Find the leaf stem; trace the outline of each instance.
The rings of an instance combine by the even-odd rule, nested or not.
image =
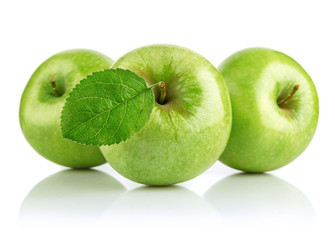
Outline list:
[[[55,79],[53,75],[49,77],[51,78],[50,79],[51,85],[54,91],[58,96],[62,96],[62,95],[58,90],[56,87]]]
[[[278,104],[279,107],[282,108],[287,104],[290,99],[292,99],[293,96],[299,88],[300,87],[299,85],[295,85],[291,93],[285,100]]]
[[[148,87],[150,89],[157,87],[159,85],[159,81],[158,83],[156,83]]]

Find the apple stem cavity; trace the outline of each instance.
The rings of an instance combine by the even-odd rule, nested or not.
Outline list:
[[[165,103],[166,93],[166,86],[165,82],[161,81],[159,82],[154,84],[150,86],[149,85],[149,89],[151,89],[158,86],[160,89],[160,96],[158,102],[159,104],[163,105]]]
[[[160,97],[158,103],[159,101],[159,104],[163,105],[165,103],[166,93],[166,86],[165,82],[161,81],[158,84],[158,85],[160,88]]]
[[[62,95],[58,90],[56,87],[55,77],[54,76],[50,76],[50,79],[51,85],[54,91],[58,96],[62,96]]]
[[[279,103],[278,102],[278,106],[281,108],[284,108],[286,104],[287,104],[289,100],[293,98],[294,95],[299,88],[300,87],[299,85],[295,85],[291,93],[286,99]]]

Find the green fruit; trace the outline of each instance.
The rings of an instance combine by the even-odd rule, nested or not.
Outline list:
[[[114,64],[113,68],[121,68],[128,69],[143,77],[149,86],[163,80],[166,84],[166,96],[164,104],[158,104],[160,95],[158,87],[155,91],[156,102],[148,122],[139,132],[126,141],[116,145],[104,146],[100,148],[109,164],[123,176],[137,182],[150,185],[169,185],[185,181],[194,178],[203,172],[215,162],[226,146],[231,128],[231,110],[229,96],[222,76],[209,61],[192,51],[181,47],[169,45],[154,45],[140,48],[132,51],[123,56]]]
[[[70,50],[56,54],[42,63],[34,73],[28,83],[22,95],[20,106],[20,122],[23,133],[27,140],[36,151],[47,159],[64,166],[75,168],[88,168],[103,164],[105,160],[98,147],[80,145],[62,137],[60,126],[60,116],[64,103],[72,88],[82,79],[93,72],[109,68],[113,62],[110,58],[100,53],[89,50]],[[50,84],[54,79],[54,85]]]
[[[224,163],[233,168],[249,172],[263,172],[277,169],[291,162],[302,153],[311,141],[317,126],[319,109],[316,89],[310,77],[298,63],[285,54],[273,50],[260,48],[252,48],[235,53],[223,62],[218,68],[225,80],[229,91],[232,106],[233,120],[231,135],[227,147],[219,159]]]

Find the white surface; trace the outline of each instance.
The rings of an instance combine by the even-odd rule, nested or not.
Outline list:
[[[284,239],[334,239],[335,213],[335,186],[334,121],[334,65],[335,42],[334,31],[335,16],[332,1],[236,1],[95,1],[0,1],[0,63],[2,75],[0,133],[1,146],[0,201],[0,239],[134,239],[217,239]],[[83,181],[81,185],[75,182],[85,173],[65,173],[68,180],[64,187],[62,168],[42,158],[31,148],[22,135],[18,120],[18,112],[20,97],[27,82],[34,70],[46,59],[59,51],[75,48],[86,48],[98,50],[116,59],[134,48],[155,43],[169,43],[185,46],[205,56],[216,66],[224,59],[236,51],[247,47],[260,46],[280,50],[297,60],[311,76],[317,88],[320,102],[320,118],[316,135],[307,150],[291,164],[266,176],[229,176],[238,172],[218,163],[195,179],[171,188],[145,188],[122,177],[107,165],[97,168],[102,173],[87,173],[99,176],[101,183]]]

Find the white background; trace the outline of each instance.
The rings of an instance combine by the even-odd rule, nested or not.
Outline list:
[[[335,9],[329,1],[188,1],[35,1],[1,1],[0,8],[1,123],[0,128],[1,154],[0,191],[0,239],[134,239],[241,239],[246,237],[253,239],[334,239],[335,213],[335,180],[334,127],[335,51],[334,42]],[[128,51],[141,46],[156,43],[169,43],[187,47],[203,55],[216,66],[229,55],[243,48],[259,46],[272,48],[288,54],[300,63],[311,76],[317,88],[320,102],[320,115],[318,128],[314,138],[307,150],[291,164],[266,176],[228,176],[239,173],[218,162],[202,175],[177,187],[157,188],[145,188],[122,177],[107,165],[97,168],[102,172],[74,173],[59,173],[64,169],[40,157],[24,139],[19,126],[18,115],[20,97],[26,84],[34,70],[46,59],[57,52],[74,48],[85,48],[97,50],[116,60]]]

